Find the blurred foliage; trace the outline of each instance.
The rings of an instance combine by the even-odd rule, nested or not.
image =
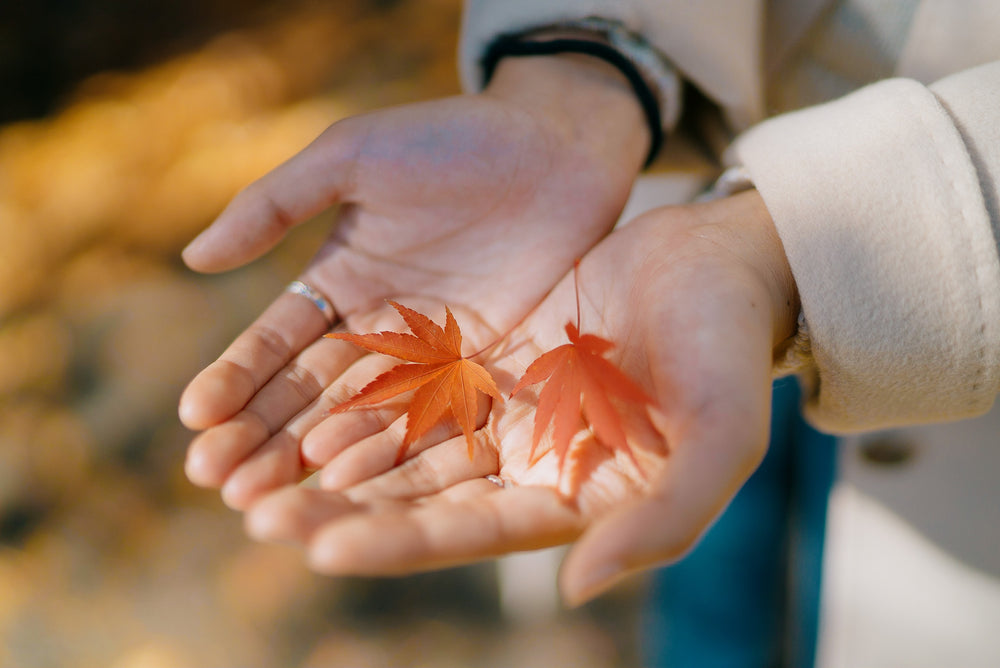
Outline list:
[[[22,119],[0,126],[0,666],[139,668],[221,666],[610,666],[631,660],[629,596],[522,625],[500,616],[495,572],[489,564],[395,580],[331,579],[311,575],[294,550],[254,544],[243,536],[239,516],[223,507],[216,494],[195,489],[182,475],[183,456],[190,435],[176,422],[176,400],[185,383],[275,297],[320,242],[329,214],[299,229],[276,252],[244,269],[221,276],[195,276],[179,263],[179,251],[239,189],[291,155],[339,118],[375,107],[454,92],[459,0],[279,2],[275,0],[11,1],[0,4],[0,119]]]
[[[208,40],[221,32],[262,26],[288,16],[290,3],[276,0],[109,0],[7,0],[0,4],[0,86],[5,93],[0,103],[0,123],[45,116],[57,109],[80,82],[92,75],[110,70],[137,70],[199,48]],[[339,4],[335,14],[351,22],[362,12],[370,12],[396,4],[392,0],[361,2],[353,0],[332,3],[314,0],[313,5],[320,11],[323,5]],[[297,13],[305,5],[300,1],[290,8]]]

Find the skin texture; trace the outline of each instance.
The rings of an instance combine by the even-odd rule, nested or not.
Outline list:
[[[327,411],[397,362],[321,336],[329,326],[316,308],[300,296],[284,294],[187,388],[180,403],[181,420],[199,433],[189,448],[186,471],[193,483],[219,489],[226,504],[247,511],[247,529],[256,539],[301,544],[313,569],[330,574],[398,574],[462,563],[512,551],[576,541],[560,575],[563,593],[570,604],[585,601],[631,571],[676,558],[687,550],[758,464],[766,443],[772,348],[792,333],[798,304],[783,251],[760,197],[754,192],[707,204],[656,210],[609,236],[648,148],[648,135],[639,107],[617,72],[588,57],[505,60],[487,92],[377,112],[337,123],[302,152],[242,192],[183,255],[197,271],[222,271],[250,261],[277,243],[287,228],[334,204],[342,205],[328,241],[299,278],[329,296],[343,320],[338,326],[353,332],[405,329],[384,299],[393,298],[442,322],[446,303],[461,324],[467,353],[490,347],[482,357],[506,396],[532,359],[565,342],[564,325],[577,315],[570,266],[581,256],[582,329],[617,343],[611,358],[656,400],[657,411],[627,416],[639,470],[624,455],[612,459],[581,430],[577,468],[560,478],[553,455],[528,464],[536,390],[492,406],[484,399],[472,459],[455,425],[444,423],[415,443],[400,466],[392,466],[406,426],[399,403],[329,416]],[[320,490],[293,485],[315,469]],[[482,477],[498,474],[514,486],[502,490]]]
[[[574,605],[590,598],[631,572],[676,559],[689,549],[758,464],[765,451],[768,430],[772,350],[792,332],[797,307],[790,272],[760,196],[753,192],[713,203],[656,210],[637,219],[602,242],[581,261],[580,272],[583,330],[619,343],[611,358],[655,399],[658,409],[648,416],[633,414],[628,428],[641,471],[622,453],[615,457],[596,445],[585,428],[578,433],[576,467],[560,478],[554,453],[547,453],[531,466],[528,461],[536,396],[520,396],[495,405],[477,437],[474,457],[468,458],[464,437],[441,433],[424,440],[401,466],[392,467],[403,429],[399,408],[385,407],[379,419],[388,426],[357,439],[345,437],[349,415],[337,415],[315,428],[312,435],[330,445],[319,479],[322,490],[291,486],[260,499],[245,516],[248,532],[257,539],[303,545],[312,568],[328,574],[399,574],[463,563],[500,554],[576,541],[562,569],[560,583],[566,601]],[[572,280],[569,274],[528,318],[491,350],[486,363],[506,395],[536,355],[564,342],[563,325],[576,316]],[[491,333],[465,313],[467,337],[488,337]],[[496,474],[513,485],[503,490],[482,478]],[[326,392],[339,395],[339,379]]]
[[[183,259],[197,271],[223,271],[250,261],[272,247],[291,226],[334,204],[342,205],[330,238],[299,278],[328,296],[352,331],[375,331],[373,316],[386,298],[433,298],[457,311],[470,310],[496,337],[519,322],[583,254],[610,230],[624,204],[649,142],[639,106],[619,73],[599,60],[575,57],[513,59],[501,65],[487,92],[386,110],[338,122],[299,154],[239,194],[212,225],[186,248]],[[190,445],[185,471],[195,484],[221,488],[225,503],[242,510],[265,491],[299,480],[313,456],[304,438],[326,413],[319,393],[360,357],[352,345],[319,339],[328,326],[314,306],[298,295],[283,295],[214,362],[194,379],[181,397],[179,412],[184,425],[201,432]]]

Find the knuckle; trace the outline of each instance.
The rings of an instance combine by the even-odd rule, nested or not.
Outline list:
[[[284,232],[294,225],[294,217],[287,207],[274,196],[262,180],[251,184],[238,193],[234,199],[234,204],[238,209],[251,214],[253,219],[260,220],[268,227],[277,232]]]
[[[339,406],[353,398],[360,392],[361,386],[340,380],[325,388],[323,393],[324,398],[334,407]]]
[[[289,210],[279,202],[268,192],[263,192],[258,195],[260,207],[268,224],[282,233],[292,227],[296,223],[295,218]]]
[[[291,357],[292,348],[291,344],[280,332],[273,328],[268,326],[258,326],[254,332],[255,343],[267,353],[283,361],[287,361]]]
[[[292,364],[287,369],[284,375],[284,381],[303,401],[310,402],[322,393],[324,385],[314,372],[303,366],[298,364]]]

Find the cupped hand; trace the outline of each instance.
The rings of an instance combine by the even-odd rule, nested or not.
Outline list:
[[[255,538],[302,544],[314,570],[331,574],[399,574],[463,563],[505,553],[575,541],[561,572],[561,588],[570,604],[587,600],[630,572],[679,557],[721,511],[763,457],[768,431],[772,350],[793,332],[798,300],[783,251],[760,197],[753,191],[717,202],[656,210],[637,219],[602,241],[579,265],[581,330],[617,343],[609,357],[655,400],[655,409],[626,422],[635,459],[600,447],[586,428],[574,440],[573,463],[561,472],[553,451],[529,463],[537,396],[527,392],[493,406],[470,459],[461,435],[430,446],[431,437],[398,467],[392,464],[403,431],[398,408],[385,407],[380,418],[390,427],[349,444],[343,436],[353,413],[338,415],[314,429],[309,438],[337,442],[319,475],[320,489],[294,485],[272,493],[248,510],[247,529]],[[568,275],[528,318],[491,350],[486,363],[506,394],[535,357],[565,342],[564,325],[577,318],[572,277]],[[507,483],[502,489],[484,477],[497,474]]]
[[[469,313],[497,336],[524,318],[580,255],[610,230],[623,205],[647,147],[640,111],[627,87],[599,65],[549,58],[537,63],[519,62],[502,65],[487,92],[385,110],[336,123],[306,149],[238,195],[216,221],[185,250],[184,260],[197,271],[223,271],[253,260],[277,243],[288,228],[335,204],[342,205],[329,238],[299,278],[328,297],[347,327],[364,331],[373,325],[370,316],[387,298],[430,297]],[[188,387],[181,399],[180,414],[185,426],[202,431],[189,448],[186,471],[196,484],[221,488],[227,504],[241,509],[268,489],[300,479],[311,462],[301,451],[302,438],[326,415],[320,392],[360,356],[351,345],[319,339],[329,326],[319,310],[299,295],[284,294]]]

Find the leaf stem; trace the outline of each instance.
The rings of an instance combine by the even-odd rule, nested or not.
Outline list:
[[[490,343],[484,347],[470,354],[463,357],[463,359],[471,360],[485,353],[507,338],[508,335],[521,325],[534,310],[537,306],[529,310],[516,322],[501,335],[497,337]],[[574,260],[573,268],[574,276],[574,283],[576,294],[577,322],[577,329],[579,332],[580,322],[580,304],[578,278],[578,268],[581,260],[578,258]],[[542,301],[550,295],[555,286],[545,295]]]
[[[576,305],[576,312],[577,316],[576,325],[577,332],[581,332],[581,313],[580,302],[579,279],[579,270],[580,260],[578,257],[574,262],[573,268]]]

